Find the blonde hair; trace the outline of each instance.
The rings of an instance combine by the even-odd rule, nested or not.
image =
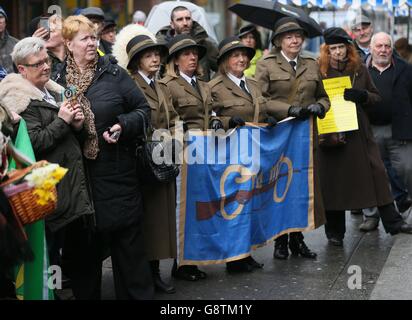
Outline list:
[[[50,28],[52,31],[61,30],[62,30],[63,21],[62,17],[56,14],[55,14],[51,16],[50,15],[49,20]]]
[[[64,20],[63,24],[62,35],[65,40],[72,40],[76,35],[79,31],[90,31],[96,34],[96,29],[93,23],[86,17],[82,15],[77,15],[79,16],[70,16]]]

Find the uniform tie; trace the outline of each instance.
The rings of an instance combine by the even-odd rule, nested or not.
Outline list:
[[[193,79],[192,78],[191,83],[192,87],[200,94],[198,95],[201,95],[200,90],[198,86],[196,81]]]
[[[245,82],[246,81],[242,80],[240,82],[240,88],[249,96],[251,96],[250,92],[246,89]]]
[[[150,85],[151,88],[155,91],[156,91],[155,88],[155,84],[153,80],[151,80],[149,85]]]
[[[290,62],[289,60],[289,63],[291,66],[294,72],[296,72],[295,67],[297,64],[296,62],[291,60]]]

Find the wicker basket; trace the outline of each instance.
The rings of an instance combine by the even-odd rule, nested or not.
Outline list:
[[[44,218],[50,214],[53,213],[56,208],[57,202],[57,192],[55,187],[52,188],[52,192],[55,200],[50,200],[47,204],[43,205],[37,203],[38,197],[34,192],[34,187],[30,187],[27,182],[23,182],[16,185],[12,184],[30,173],[34,169],[47,165],[48,161],[39,161],[29,167],[12,171],[8,175],[9,179],[1,184],[0,187],[2,187],[5,194],[8,198],[11,206],[14,212],[19,218],[23,225],[30,224]]]

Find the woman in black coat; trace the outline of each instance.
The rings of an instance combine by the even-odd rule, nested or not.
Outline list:
[[[56,79],[60,83],[75,89],[74,96],[81,107],[85,116],[84,135],[82,146],[96,213],[96,222],[97,232],[94,246],[95,256],[85,252],[85,259],[88,263],[84,267],[85,283],[81,291],[84,298],[100,298],[100,289],[102,270],[100,253],[108,246],[111,252],[116,295],[117,299],[150,299],[153,295],[152,279],[148,263],[145,256],[141,227],[141,195],[136,173],[135,145],[137,137],[143,132],[144,117],[150,117],[150,110],[146,100],[126,71],[118,66],[113,58],[109,56],[100,57],[97,53],[97,40],[93,24],[84,16],[70,16],[63,23],[63,34],[69,54]]]

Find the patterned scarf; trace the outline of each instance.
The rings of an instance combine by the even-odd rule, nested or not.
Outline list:
[[[81,73],[73,58],[72,54],[69,54],[67,60],[67,74],[66,79],[67,83],[67,87],[73,86],[76,90],[76,99],[82,109],[85,118],[84,125],[87,135],[83,148],[83,154],[88,159],[96,159],[99,151],[97,132],[95,126],[94,115],[91,109],[90,101],[86,97],[84,94],[90,85],[95,75],[98,59],[97,53],[95,60],[87,65],[87,68]]]

